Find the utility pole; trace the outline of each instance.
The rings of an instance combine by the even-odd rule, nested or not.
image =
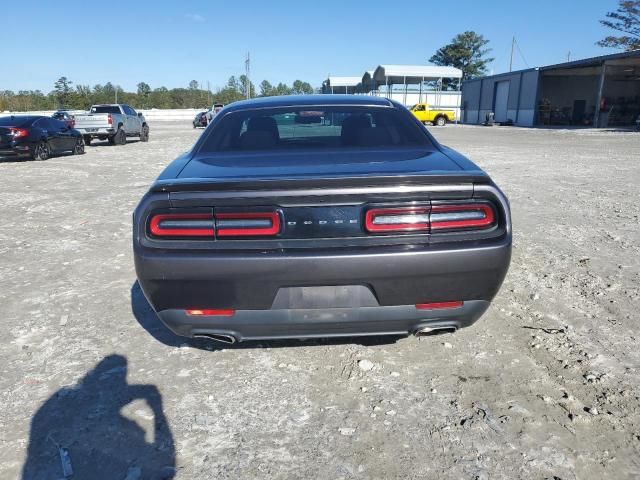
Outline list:
[[[569,51],[567,55],[567,62],[570,62],[571,55],[571,51]]]
[[[211,101],[210,92],[211,94],[210,87],[210,83],[211,82],[207,81],[207,91],[208,105],[211,105]]]
[[[247,54],[245,64],[245,68],[246,84],[245,89],[246,87],[246,98],[249,99],[251,98],[251,93],[250,89],[251,85],[250,76],[250,54],[248,51]]]
[[[515,41],[515,36],[513,36],[512,41],[511,52],[509,68],[509,72],[513,71],[512,70],[514,53],[515,44],[516,40]]]
[[[117,105],[118,101],[118,87],[116,84],[115,89],[115,102]]]

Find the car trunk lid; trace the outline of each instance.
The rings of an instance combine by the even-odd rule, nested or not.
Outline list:
[[[270,180],[278,180],[290,178],[308,178],[356,176],[374,177],[384,175],[393,175],[422,174],[432,172],[458,172],[463,169],[452,160],[438,150],[426,151],[422,149],[393,150],[393,160],[389,160],[391,151],[385,150],[368,151],[364,150],[347,151],[343,150],[327,151],[286,152],[234,153],[221,153],[199,156],[188,162],[179,174],[178,178],[212,179],[218,181],[249,180],[253,179]]]

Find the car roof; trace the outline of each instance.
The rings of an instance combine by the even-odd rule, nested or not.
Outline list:
[[[50,117],[38,115],[9,115],[0,117],[0,126],[5,127],[31,127],[36,121],[44,118],[52,120],[55,120]]]
[[[344,105],[355,106],[364,106],[395,107],[394,103],[385,98],[365,95],[345,95],[318,94],[314,95],[293,95],[262,97],[235,102],[226,106],[225,109],[227,112],[232,111],[259,108],[291,107],[306,106],[340,106]]]

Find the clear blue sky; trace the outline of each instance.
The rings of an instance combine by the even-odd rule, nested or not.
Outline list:
[[[607,32],[597,21],[616,8],[618,0],[548,0],[526,1],[494,0],[423,1],[417,2],[326,0],[319,1],[289,0],[134,1],[130,2],[58,0],[54,1],[35,0],[28,3],[29,8],[3,8],[0,37],[3,53],[0,65],[0,90],[40,89],[48,93],[58,77],[65,75],[76,84],[115,83],[132,92],[141,80],[153,87],[186,87],[190,80],[210,81],[212,88],[224,85],[229,76],[243,74],[245,52],[251,51],[252,80],[256,85],[262,80],[290,83],[298,78],[318,87],[327,75],[358,76],[380,64],[425,64],[432,54],[456,34],[465,30],[475,30],[490,40],[495,60],[490,69],[495,73],[508,70],[511,39],[515,34],[528,66],[536,66],[565,61],[569,50],[573,60],[613,52],[595,45]],[[524,60],[516,53],[514,69],[525,68]]]

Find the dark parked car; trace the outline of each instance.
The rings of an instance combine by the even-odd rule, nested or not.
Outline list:
[[[485,312],[507,273],[511,251],[511,224],[508,200],[485,172],[459,153],[438,143],[405,107],[386,99],[367,96],[322,95],[275,97],[233,103],[220,112],[192,149],[171,163],[143,197],[134,214],[133,252],[140,286],[161,320],[179,335],[206,337],[228,342],[257,339],[450,332],[472,324]]]
[[[75,154],[83,154],[85,145],[82,136],[77,130],[70,128],[63,122],[50,117],[42,116],[9,116],[0,118],[0,156],[15,155],[27,155],[34,159],[45,160],[56,153],[71,152]]]
[[[207,111],[205,111],[197,113],[192,123],[193,123],[193,128],[202,127],[206,127],[208,123],[207,115]]]
[[[75,118],[69,111],[65,110],[60,110],[55,112],[52,116],[54,119],[62,121],[66,124],[68,128],[75,128]]]

